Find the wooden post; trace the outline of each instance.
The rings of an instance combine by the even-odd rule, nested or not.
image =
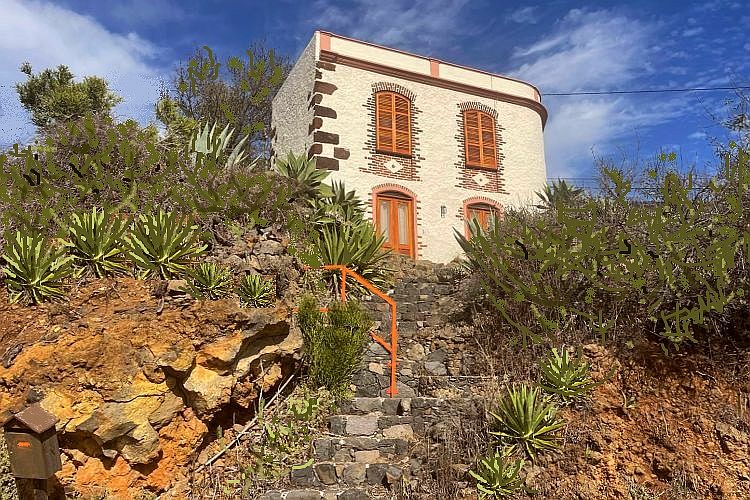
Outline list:
[[[48,481],[45,479],[32,479],[16,478],[16,484],[20,500],[48,500]]]

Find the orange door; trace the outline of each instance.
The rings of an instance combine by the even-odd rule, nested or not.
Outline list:
[[[414,221],[413,202],[410,198],[387,195],[379,195],[376,199],[377,210],[376,215],[376,223],[379,233],[385,237],[384,248],[392,248],[394,252],[414,258],[415,252],[413,219]]]

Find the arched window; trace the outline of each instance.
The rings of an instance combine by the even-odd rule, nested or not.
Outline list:
[[[471,237],[471,232],[469,229],[469,223],[476,221],[481,229],[488,230],[494,226],[494,221],[500,214],[498,208],[487,203],[473,203],[466,206],[467,237]]]
[[[376,93],[376,150],[381,152],[411,155],[411,103],[406,97],[394,92],[381,91]]]
[[[493,117],[488,114],[478,110],[472,109],[463,111],[464,123],[465,157],[466,165],[470,167],[476,167],[496,169],[497,165],[495,126],[495,121]]]
[[[377,192],[374,198],[374,204],[375,224],[379,233],[385,237],[384,248],[391,248],[393,252],[415,258],[416,254],[416,249],[414,231],[414,199],[406,194],[396,191]]]

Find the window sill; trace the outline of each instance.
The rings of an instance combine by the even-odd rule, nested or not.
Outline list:
[[[413,156],[412,154],[400,153],[391,151],[383,150],[376,149],[375,151],[377,154],[381,154],[385,155],[398,157],[411,159]]]
[[[498,167],[493,167],[483,166],[477,165],[465,164],[464,168],[474,170],[479,170],[495,172],[498,171]]]

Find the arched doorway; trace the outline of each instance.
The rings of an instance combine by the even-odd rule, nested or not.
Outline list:
[[[384,248],[391,248],[393,252],[415,258],[416,254],[415,235],[415,227],[414,198],[398,191],[383,191],[375,194],[374,205],[375,224],[379,234],[385,237]]]
[[[473,220],[475,220],[483,230],[487,231],[494,226],[494,220],[502,215],[498,207],[484,202],[474,202],[466,204],[465,209],[466,233],[467,238],[470,238],[471,232],[469,229],[469,223]]]

